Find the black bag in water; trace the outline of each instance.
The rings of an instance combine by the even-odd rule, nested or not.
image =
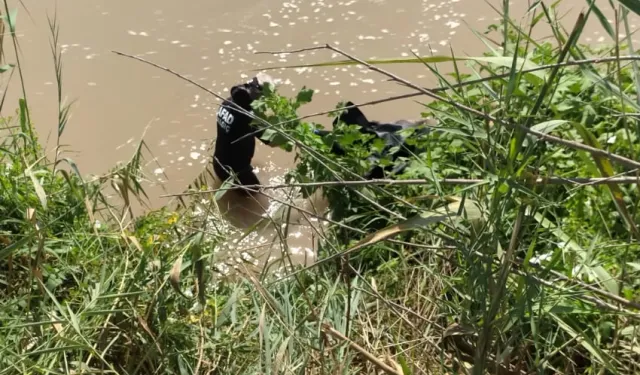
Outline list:
[[[397,147],[400,149],[391,156],[391,160],[395,162],[399,157],[409,157],[413,154],[417,154],[422,151],[411,145],[407,144],[405,136],[400,133],[401,130],[412,128],[416,128],[414,135],[425,135],[429,133],[431,129],[424,127],[417,127],[423,125],[426,121],[412,122],[404,120],[399,120],[393,123],[382,123],[375,121],[369,121],[359,108],[355,107],[351,107],[344,112],[333,121],[334,128],[340,122],[350,125],[359,125],[361,133],[374,135],[374,137],[382,139],[385,143],[383,150],[380,152],[374,152],[367,158],[374,166],[363,176],[367,179],[379,179],[384,178],[386,174],[393,176],[401,173],[408,166],[407,161],[396,166],[391,165],[384,168],[377,164],[381,158],[389,154],[392,148]],[[345,151],[337,143],[334,143],[331,151],[339,155],[344,155]],[[318,131],[317,134],[322,135],[328,134],[328,131]],[[354,106],[353,102],[347,102],[345,106]]]

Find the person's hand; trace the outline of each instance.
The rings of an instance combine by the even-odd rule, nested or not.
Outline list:
[[[271,85],[275,85],[275,83],[274,79],[270,76],[264,73],[260,72],[253,78],[252,82],[255,82],[256,85],[259,86],[261,91],[264,89],[265,85],[269,84]]]
[[[246,84],[251,100],[255,100],[259,98],[262,94],[262,85],[261,85],[256,77],[254,77],[251,81]]]

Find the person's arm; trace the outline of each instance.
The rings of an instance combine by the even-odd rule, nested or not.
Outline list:
[[[243,84],[237,85],[231,88],[231,96],[234,103],[249,113],[252,113],[251,105],[254,100],[254,96],[258,96],[255,92],[257,89],[254,83],[249,84]],[[254,120],[248,114],[242,113],[241,116],[245,127],[251,135],[257,138],[266,145],[272,146],[270,141],[263,139],[262,136],[264,135],[265,129],[259,127],[259,125],[254,124]],[[236,112],[240,113],[241,112],[236,109]]]
[[[252,113],[251,103],[260,96],[261,89],[255,77],[254,80],[250,83],[243,84],[232,87],[231,94],[234,102],[248,112]],[[246,115],[247,119],[247,124],[248,132],[260,140],[265,145],[273,147],[279,146],[273,142],[263,138],[266,129],[260,124],[255,124],[254,119]]]
[[[259,125],[252,122],[251,127],[252,131],[256,138],[257,138],[264,144],[271,147],[277,147],[278,145],[270,141],[263,138],[264,134],[265,134],[266,128],[262,127]]]

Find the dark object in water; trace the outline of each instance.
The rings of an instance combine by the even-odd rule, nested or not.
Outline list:
[[[396,165],[391,165],[384,167],[378,165],[379,160],[385,155],[389,154],[392,148],[397,147],[400,149],[390,156],[394,162],[401,157],[409,157],[422,151],[414,146],[407,144],[406,137],[399,132],[404,129],[417,128],[413,135],[424,135],[429,133],[431,129],[424,127],[418,127],[425,124],[426,120],[414,122],[403,120],[399,120],[393,123],[383,123],[376,121],[369,121],[360,109],[351,102],[347,102],[345,106],[354,106],[345,111],[333,121],[334,128],[340,122],[350,125],[356,125],[360,126],[360,131],[365,134],[370,134],[385,141],[385,146],[381,152],[373,152],[367,159],[375,165],[363,176],[367,179],[378,179],[385,178],[386,175],[396,175],[402,173],[407,166],[409,162],[403,162]],[[335,141],[332,147],[332,152],[338,155],[344,155],[346,151]],[[316,134],[323,136],[329,134],[330,131],[317,130]],[[371,143],[373,139],[366,143]]]

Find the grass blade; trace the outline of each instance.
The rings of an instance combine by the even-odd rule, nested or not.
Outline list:
[[[619,4],[620,3],[633,12],[638,15],[640,15],[640,0],[618,0]]]
[[[31,180],[34,187],[35,192],[42,206],[46,211],[47,207],[47,196],[42,186],[33,172],[32,168],[28,168],[25,172],[25,173]]]
[[[593,11],[600,22],[601,25],[605,30],[610,37],[614,40],[616,39],[615,34],[613,28],[599,7],[596,5],[595,0],[586,0],[590,7],[592,11]]]

